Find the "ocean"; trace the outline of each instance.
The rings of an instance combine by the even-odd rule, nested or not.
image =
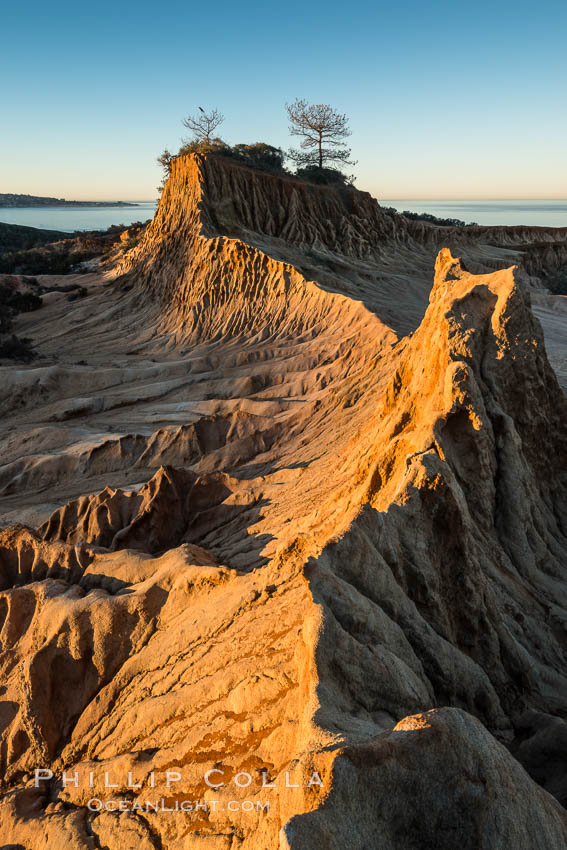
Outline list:
[[[567,200],[457,200],[381,200],[380,205],[393,207],[400,212],[407,211],[422,213],[429,213],[441,218],[456,218],[468,223],[475,222],[482,225],[526,225],[548,227],[567,227]]]
[[[482,225],[531,225],[547,227],[567,227],[567,200],[417,200],[380,199],[380,205],[393,207],[399,211],[426,212],[442,218],[457,218],[467,223],[476,222]],[[68,232],[105,229],[111,225],[125,225],[152,218],[157,205],[154,200],[126,207],[60,208],[56,207],[24,208],[0,208],[0,222]]]
[[[55,230],[66,232],[100,230],[104,230],[113,225],[128,225],[134,222],[147,220],[153,217],[157,205],[156,201],[139,202],[127,207],[97,207],[87,208],[75,207],[0,208],[0,223],[23,225],[36,228]]]

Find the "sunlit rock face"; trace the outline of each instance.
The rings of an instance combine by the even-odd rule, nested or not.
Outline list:
[[[176,159],[154,221],[113,271],[85,277],[88,297],[71,304],[57,296],[20,322],[45,358],[33,367],[3,369],[0,488],[1,770],[0,835],[5,846],[31,848],[311,850],[557,848],[567,845],[565,716],[567,707],[567,407],[530,304],[531,270],[503,267],[524,243],[512,233],[435,228],[388,215],[366,193],[310,186],[209,157]],[[545,238],[554,245],[562,235],[550,230]]]

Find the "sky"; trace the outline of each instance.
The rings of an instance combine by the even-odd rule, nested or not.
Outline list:
[[[431,198],[567,198],[567,3],[563,0],[512,0],[371,2],[224,2],[100,0],[93,2],[0,1],[0,191],[93,200],[149,200],[155,198],[161,172],[155,160],[165,147],[176,152],[185,133],[181,119],[201,107],[219,109],[226,117],[219,134],[230,144],[263,141],[286,149],[298,141],[289,136],[285,104],[298,97],[329,104],[349,116],[356,185],[380,199]]]

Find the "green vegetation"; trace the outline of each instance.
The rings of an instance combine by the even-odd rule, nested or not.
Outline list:
[[[253,144],[238,144],[232,147],[227,146],[218,152],[225,156],[230,157],[250,167],[274,173],[287,173],[284,167],[285,155],[283,150],[262,142],[258,142]]]
[[[41,274],[67,274],[79,263],[100,253],[100,247],[97,243],[87,244],[89,236],[73,234],[0,223],[0,273],[32,275]],[[112,232],[120,231],[124,228],[113,228]]]
[[[346,187],[352,185],[352,179],[339,170],[331,168],[312,165],[304,168],[297,169],[295,176],[304,181],[320,185],[341,185]]]
[[[0,358],[6,358],[28,363],[34,360],[36,356],[30,338],[19,338],[13,335],[9,338],[5,339],[0,339]]]
[[[216,109],[207,112],[199,106],[199,113],[184,119],[182,124],[192,131],[192,138],[183,141],[177,153],[173,154],[166,148],[157,160],[163,170],[163,180],[157,191],[162,191],[171,172],[173,161],[176,157],[195,153],[228,157],[250,167],[273,173],[288,174],[306,182],[347,186],[352,185],[355,177],[346,175],[336,166],[356,164],[350,161],[350,149],[345,147],[343,140],[350,135],[346,116],[339,113],[327,104],[308,105],[304,100],[297,100],[291,105],[286,105],[290,122],[290,133],[303,137],[299,150],[291,150],[286,153],[280,148],[263,142],[230,145],[214,133],[224,120],[224,116]],[[285,168],[286,158],[296,164],[296,171],[292,172]]]
[[[63,247],[59,250],[44,251],[37,249],[16,252],[10,251],[0,254],[0,273],[32,275],[43,274],[63,275],[77,271],[76,266],[85,261],[96,257],[100,251],[79,251],[73,250],[68,247]]]
[[[548,278],[547,285],[553,294],[563,295],[567,296],[567,264],[558,269],[555,273]]]
[[[441,218],[425,212],[419,213],[406,210],[400,213],[396,208],[381,206],[383,212],[390,216],[395,216],[400,215],[410,220],[423,221],[437,226],[452,227],[467,227],[480,226],[475,222],[467,223],[462,220],[451,218]]]
[[[231,147],[217,137],[206,141],[193,140],[183,143],[176,155],[171,154],[167,149],[156,159],[163,169],[163,180],[157,191],[162,191],[169,176],[173,161],[176,157],[196,153],[204,155],[218,155],[232,159],[250,167],[274,173],[288,173],[284,167],[285,155],[283,150],[262,142],[251,144],[238,144]]]
[[[431,214],[425,213],[419,213],[408,211],[407,210],[402,212],[403,216],[411,220],[416,220],[425,221],[440,226],[457,226],[461,227],[466,226],[478,226],[477,222],[472,222],[469,224],[461,220],[452,218],[445,218],[437,217]]]
[[[24,226],[8,224],[0,222],[0,253],[10,250],[25,250],[36,247],[40,245],[57,241],[69,238],[70,234],[54,230],[45,230]]]
[[[199,153],[204,155],[212,153],[222,153],[229,149],[229,146],[221,139],[216,137],[207,141],[204,140],[200,141],[196,140],[183,142],[179,150],[177,155],[185,155],[193,153]]]
[[[32,228],[21,228],[9,225],[0,225],[0,273],[29,275],[48,274],[62,275],[87,271],[81,264],[107,253],[114,248],[118,236],[128,229],[130,237],[124,247],[128,249],[134,246],[145,223],[135,222],[127,227],[112,224],[106,231],[94,231],[89,233],[63,234],[56,231],[44,231]],[[26,231],[20,239],[20,230]]]
[[[14,313],[25,312],[30,312],[39,309],[42,305],[42,298],[33,293],[24,293],[14,290],[7,286],[0,285],[0,306],[3,310],[8,309]]]
[[[48,291],[67,293],[67,300],[72,302],[89,294],[87,288],[77,283],[65,284],[43,288],[34,275],[40,274],[62,275],[89,271],[80,266],[84,261],[107,254],[118,246],[123,252],[138,243],[146,223],[136,222],[127,227],[113,225],[105,231],[69,235],[58,232],[8,225],[0,225],[0,273],[7,276],[0,279],[0,357],[29,362],[36,356],[29,338],[19,338],[13,334],[14,318],[20,313],[36,310],[42,306],[41,295]],[[124,241],[118,238],[124,231],[128,231]]]
[[[86,287],[78,285],[74,290],[67,298],[68,301],[74,301],[85,297],[89,293]]]
[[[7,285],[0,285],[0,335],[10,334],[12,330],[14,317],[21,312],[28,312],[38,309],[42,306],[42,300],[40,296],[33,293],[22,293]],[[0,337],[0,358],[7,358],[28,362],[35,358],[31,342],[28,338],[19,338],[12,334],[8,337]]]

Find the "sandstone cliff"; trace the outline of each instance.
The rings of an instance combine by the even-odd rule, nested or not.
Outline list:
[[[223,848],[301,850],[359,848],[563,848],[567,842],[567,667],[567,403],[547,356],[541,327],[532,312],[526,274],[512,265],[537,238],[560,251],[565,233],[433,228],[388,215],[365,193],[316,188],[214,159],[177,159],[154,222],[108,281],[90,280],[88,297],[72,308],[56,300],[28,322],[47,359],[43,366],[10,373],[0,400],[5,419],[0,498],[8,524],[0,533],[2,839],[27,848]],[[90,799],[128,801],[124,811],[89,809]],[[147,798],[166,800],[169,813],[144,809]],[[34,787],[34,768],[47,768],[54,775]],[[187,799],[204,804],[189,813],[178,806]]]

